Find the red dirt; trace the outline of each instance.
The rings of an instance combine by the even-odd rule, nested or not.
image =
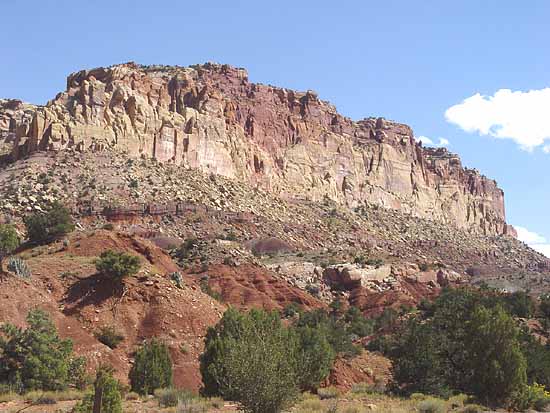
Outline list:
[[[22,252],[33,272],[31,279],[27,280],[9,275],[2,277],[0,284],[0,295],[2,303],[0,321],[23,325],[26,314],[32,308],[39,307],[50,313],[62,336],[73,340],[76,353],[86,356],[90,370],[102,362],[112,364],[121,380],[126,381],[131,364],[131,354],[140,342],[154,336],[164,340],[169,346],[174,363],[174,377],[176,385],[196,390],[200,387],[200,374],[198,370],[198,356],[202,351],[203,341],[207,328],[217,322],[225,310],[225,306],[203,293],[192,283],[186,284],[183,289],[176,288],[166,275],[178,268],[168,255],[147,241],[107,231],[96,231],[88,234],[74,234],[70,240],[70,245],[65,251],[60,244],[36,248]],[[142,258],[142,269],[137,275],[126,280],[124,291],[112,282],[95,273],[94,258],[107,248],[132,253]],[[98,328],[107,325],[114,325],[126,338],[114,351],[97,341],[94,335]]]
[[[341,357],[337,359],[325,384],[347,391],[351,389],[354,384],[359,383],[365,383],[372,384],[376,382],[380,382],[385,383],[389,380],[391,363],[387,358],[379,354],[370,352],[365,350],[360,355],[349,360]]]
[[[276,277],[276,275],[262,267],[246,264],[235,267],[220,264],[209,266],[207,271],[194,276],[197,285],[201,275],[209,275],[209,286],[215,291],[220,293],[224,302],[241,309],[262,308],[269,310],[275,309],[279,310],[291,303],[296,303],[300,305],[306,310],[317,308],[326,307],[324,303],[302,290],[291,285],[286,281]]]

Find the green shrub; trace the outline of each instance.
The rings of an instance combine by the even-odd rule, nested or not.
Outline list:
[[[518,330],[513,319],[499,306],[492,309],[481,307],[475,309],[466,333],[466,352],[468,359],[465,367],[470,369],[472,373],[472,382],[468,384],[469,389],[481,400],[499,403],[504,402],[526,383],[526,361],[521,351],[518,339]]]
[[[155,339],[152,339],[141,346],[137,351],[135,355],[135,360],[129,374],[131,389],[140,394],[153,394],[156,389],[170,387],[172,384],[172,363],[168,348],[165,344]]]
[[[290,318],[295,316],[296,315],[300,314],[301,310],[301,306],[297,303],[293,302],[291,302],[284,307],[283,312],[283,316],[287,318]]]
[[[12,253],[16,250],[20,243],[20,239],[14,226],[5,224],[1,224],[0,227],[0,273],[2,269],[2,263],[4,258]]]
[[[238,401],[248,413],[275,413],[293,404],[298,395],[298,378],[295,354],[298,342],[293,332],[282,325],[279,314],[275,312],[269,313],[262,310],[252,310],[246,314],[230,308],[215,327],[209,329],[205,343],[205,351],[201,356],[201,372],[204,385],[202,391],[206,396],[219,395],[225,398]]]
[[[176,413],[207,413],[208,409],[207,405],[202,401],[198,400],[186,400],[179,403],[176,410]]]
[[[321,309],[302,313],[296,324],[298,328],[306,326],[321,330],[332,347],[335,353],[348,357],[353,357],[361,352],[352,342],[353,335],[345,321],[333,315],[329,315],[326,311]]]
[[[336,398],[340,395],[340,391],[336,388],[332,387],[329,387],[325,388],[321,388],[317,390],[318,397],[322,400],[330,399],[334,399]]]
[[[71,379],[72,384],[79,390],[84,390],[88,385],[92,383],[92,378],[88,374],[86,370],[86,361],[84,357],[75,357],[70,360],[69,365],[69,370],[68,374]]]
[[[297,365],[300,367],[297,369],[298,383],[300,390],[305,391],[315,391],[319,385],[329,374],[335,358],[335,353],[332,347],[328,341],[325,334],[321,329],[306,326],[293,329],[297,335],[298,343],[298,347],[296,356]]]
[[[433,398],[429,398],[422,401],[418,403],[418,411],[421,413],[446,413],[446,405],[444,401],[439,399]]]
[[[43,390],[62,390],[74,381],[69,374],[72,361],[72,342],[68,340],[62,340],[58,335],[57,330],[47,314],[40,310],[31,310],[27,317],[28,329],[23,329],[10,324],[5,324],[0,327],[1,336],[0,340],[0,383],[8,385],[19,392],[38,389]]]
[[[26,226],[28,239],[31,242],[40,244],[49,242],[66,234],[74,230],[74,224],[69,210],[61,204],[56,201],[46,213],[35,213],[24,218],[24,222]]]
[[[25,278],[30,278],[31,274],[31,271],[26,262],[22,259],[18,257],[10,257],[8,260],[7,267],[9,271],[15,274],[20,277]]]
[[[223,299],[220,293],[216,291],[211,288],[208,281],[208,277],[203,277],[200,282],[200,287],[202,292],[208,295],[217,301],[223,301]]]
[[[493,292],[464,289],[450,289],[443,291],[426,313],[412,317],[401,325],[389,344],[387,353],[392,360],[392,368],[395,390],[406,393],[417,392],[447,397],[454,392],[461,392],[474,395],[481,401],[497,405],[505,403],[527,382],[526,362],[521,350],[519,331],[514,320],[502,307],[502,297]]]
[[[102,253],[96,263],[96,268],[98,272],[105,275],[119,280],[127,276],[132,275],[138,272],[140,268],[140,262],[139,257],[122,252],[116,252],[112,250],[107,250]]]
[[[510,294],[504,296],[504,305],[511,315],[518,317],[529,318],[533,315],[535,309],[535,305],[532,299],[529,294],[523,291],[517,291]]]
[[[104,326],[99,329],[95,334],[96,338],[102,343],[108,346],[109,348],[114,349],[124,340],[124,336],[117,331],[114,326]]]
[[[74,407],[72,413],[91,413],[96,411],[95,403],[101,404],[97,411],[108,413],[122,413],[122,399],[121,392],[122,386],[112,375],[112,368],[107,366],[101,366],[96,373],[96,378],[94,384],[94,393],[86,395],[83,400]]]
[[[158,401],[160,407],[176,407],[180,402],[193,399],[196,399],[196,396],[191,393],[190,391],[186,390],[171,388],[165,388],[161,389],[157,389],[153,392]]]
[[[535,408],[538,411],[543,411],[550,402],[550,393],[546,391],[544,385],[535,384],[531,385],[525,385],[515,392],[514,396],[511,401],[512,406],[516,409],[522,411]]]

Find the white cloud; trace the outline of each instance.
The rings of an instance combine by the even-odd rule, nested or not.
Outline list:
[[[522,149],[530,151],[539,146],[544,145],[545,140],[550,140],[550,118],[548,112],[550,105],[550,88],[539,89],[525,92],[506,89],[500,89],[492,96],[483,96],[478,93],[466,99],[461,103],[451,107],[444,113],[447,121],[456,124],[465,131],[471,133],[476,132],[480,135],[487,135],[497,138],[514,140]],[[550,153],[550,144],[547,150]]]
[[[547,145],[543,147],[543,151],[548,154],[550,154],[550,145]]]
[[[518,239],[523,242],[524,242],[529,245],[532,244],[541,244],[546,242],[546,239],[542,236],[523,227],[519,226],[514,226],[518,234]]]
[[[535,245],[530,246],[535,250],[546,256],[546,257],[550,258],[550,244],[539,244]]]
[[[421,141],[423,145],[424,146],[441,147],[445,147],[450,145],[450,141],[444,138],[439,138],[439,142],[437,143],[433,143],[435,142],[431,139],[425,136],[419,136],[415,139],[418,141]]]
[[[518,240],[522,241],[528,245],[535,250],[541,253],[550,258],[550,244],[546,239],[546,238],[537,233],[530,231],[523,227],[514,225],[518,235]]]

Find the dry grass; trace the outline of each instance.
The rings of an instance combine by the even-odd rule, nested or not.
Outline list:
[[[58,391],[33,391],[29,392],[22,396],[22,400],[23,399],[34,404],[44,403],[49,400],[56,402],[63,401],[67,401],[80,400],[84,397],[84,392],[76,390],[70,390]]]
[[[10,392],[6,393],[0,394],[0,403],[5,403],[10,402],[16,400],[18,400],[20,397],[21,396],[14,392]]]

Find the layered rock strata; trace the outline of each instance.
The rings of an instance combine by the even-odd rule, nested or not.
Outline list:
[[[463,167],[459,158],[445,149],[424,148],[416,141],[409,126],[379,118],[368,118],[356,122],[339,114],[333,106],[322,100],[313,91],[301,92],[249,82],[246,70],[225,65],[209,64],[189,67],[145,66],[129,63],[110,67],[81,71],[68,76],[66,90],[43,106],[29,105],[16,100],[0,100],[0,163],[14,161],[40,150],[103,150],[111,148],[126,151],[134,157],[144,156],[244,181],[285,197],[321,200],[327,197],[353,208],[368,203],[439,221],[488,235],[509,233],[511,229],[506,225],[503,192],[494,181],[483,176],[477,171]]]

